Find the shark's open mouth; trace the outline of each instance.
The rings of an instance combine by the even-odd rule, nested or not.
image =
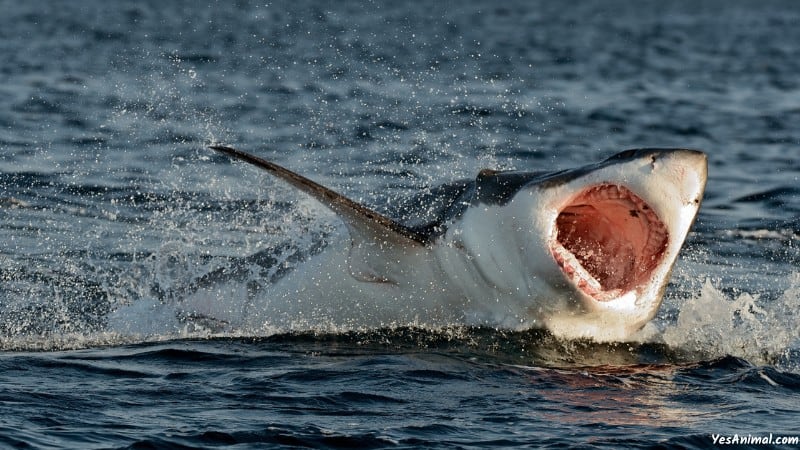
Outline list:
[[[568,278],[583,292],[600,301],[610,300],[634,289],[649,279],[654,269],[661,261],[668,243],[669,235],[665,225],[647,203],[623,185],[603,184],[588,188],[573,198],[560,212],[556,220],[556,236],[551,245],[551,251],[556,261]]]

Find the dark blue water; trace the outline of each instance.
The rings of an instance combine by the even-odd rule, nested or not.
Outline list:
[[[0,445],[19,448],[400,447],[709,447],[715,436],[799,436],[800,406],[800,26],[800,8],[792,2],[499,2],[441,2],[419,5],[396,2],[22,2],[0,1],[0,316]],[[698,147],[709,154],[709,181],[704,204],[657,318],[631,343],[562,342],[542,331],[518,332],[457,327],[435,330],[406,327],[348,332],[227,329],[179,320],[161,307],[179,301],[194,280],[225,272],[242,297],[263,291],[283,272],[299,265],[342,225],[323,208],[264,175],[213,154],[205,147],[221,141],[277,161],[374,208],[388,212],[397,199],[486,168],[565,168],[593,162],[630,147]]]

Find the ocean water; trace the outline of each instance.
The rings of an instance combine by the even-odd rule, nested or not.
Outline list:
[[[706,448],[726,438],[784,448],[780,438],[800,436],[800,49],[800,8],[792,1],[624,2],[229,2],[0,2],[0,318],[0,446],[15,448],[246,448],[254,447],[463,448],[509,447]],[[252,168],[232,163],[207,149],[211,143],[227,143],[275,161],[383,212],[410,195],[452,180],[474,176],[481,168],[562,169],[597,161],[623,149],[649,146],[699,148],[709,155],[709,180],[704,203],[657,316],[633,342],[561,341],[540,330],[520,332],[456,326],[433,329],[411,326],[355,330],[228,329],[212,322],[182,320],[164,306],[178,303],[195,280],[225,280],[229,301],[260,293],[343,231],[341,223],[323,207]],[[769,445],[752,440],[773,436]]]

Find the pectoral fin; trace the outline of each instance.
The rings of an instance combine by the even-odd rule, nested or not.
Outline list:
[[[269,172],[311,196],[330,209],[342,219],[348,228],[351,237],[350,270],[352,276],[362,281],[393,283],[391,273],[395,272],[393,265],[398,261],[398,255],[424,248],[427,243],[427,237],[379,213],[307,178],[272,162],[230,147],[214,145],[211,149],[251,164]]]

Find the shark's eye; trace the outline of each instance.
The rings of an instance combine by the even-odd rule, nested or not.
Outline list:
[[[563,271],[585,292],[600,300],[610,299],[633,289],[647,279],[662,257],[668,241],[668,233],[665,226],[653,210],[640,198],[624,186],[609,184],[603,184],[584,190],[563,207],[556,220],[556,239],[552,246],[552,252]]]

